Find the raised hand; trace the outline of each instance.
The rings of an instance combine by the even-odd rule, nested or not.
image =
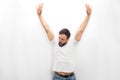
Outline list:
[[[44,19],[42,15],[40,14],[42,14],[43,2],[42,4],[41,2],[37,8],[37,13],[40,21],[46,33],[49,40],[52,41],[54,38],[54,34],[47,23]]]
[[[37,8],[37,13],[39,17],[42,13],[43,3],[40,3],[38,7]]]
[[[85,4],[86,10],[87,15],[91,15],[92,11],[92,9],[89,4]]]
[[[75,35],[75,39],[78,41],[80,41],[80,40],[85,29],[89,21],[91,13],[92,13],[92,11],[91,7],[87,4],[85,4],[86,10],[87,15],[78,29],[78,30]]]

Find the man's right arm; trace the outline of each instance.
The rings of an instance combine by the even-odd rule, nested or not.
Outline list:
[[[37,8],[37,13],[40,21],[46,33],[49,40],[52,41],[54,39],[54,35],[52,31],[47,23],[44,19],[42,15],[42,10],[43,4],[39,4],[39,6]]]

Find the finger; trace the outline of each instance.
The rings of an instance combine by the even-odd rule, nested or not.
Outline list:
[[[86,8],[90,9],[92,7],[90,5],[86,3],[86,5],[85,3]]]
[[[43,3],[40,3],[39,6],[39,8],[42,8],[43,7]]]
[[[91,7],[88,3],[86,6],[86,10],[90,12],[91,12]]]
[[[90,9],[90,7],[87,3],[86,5],[86,9]]]
[[[41,3],[37,6],[36,7],[37,10],[41,10],[43,6],[43,3]]]
[[[85,7],[88,8],[88,4],[86,2]]]

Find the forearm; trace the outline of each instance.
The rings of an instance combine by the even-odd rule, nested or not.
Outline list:
[[[85,29],[87,25],[90,18],[90,15],[87,15],[82,23],[78,29],[77,34],[76,32],[75,38],[77,41],[81,41],[80,40]]]
[[[90,17],[90,15],[86,15],[86,16],[84,20],[80,26],[78,30],[79,30],[79,32],[83,33],[89,21]]]
[[[46,22],[42,16],[41,14],[39,17],[40,23],[41,21],[42,26],[44,29],[47,34],[48,32],[49,26]]]
[[[39,17],[39,19],[40,21],[48,37],[48,38],[51,42],[52,39],[53,41],[54,35],[52,31],[47,23],[42,16],[41,14]]]

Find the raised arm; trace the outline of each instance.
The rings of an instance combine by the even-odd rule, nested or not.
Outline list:
[[[75,38],[77,41],[81,41],[80,40],[85,29],[89,21],[92,11],[91,7],[87,4],[85,4],[86,10],[87,15],[86,16],[84,20],[78,29],[78,30],[75,35]]]
[[[49,40],[52,41],[54,39],[54,35],[49,26],[44,19],[42,15],[42,10],[43,4],[39,4],[39,6],[37,8],[37,14],[42,25],[46,33]]]

